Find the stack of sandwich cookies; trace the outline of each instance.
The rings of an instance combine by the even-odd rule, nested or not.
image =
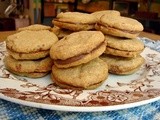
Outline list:
[[[137,39],[128,39],[120,38],[112,36],[105,35],[105,36],[107,43],[106,49],[104,53],[100,58],[106,62],[108,64],[109,68],[109,72],[113,74],[118,74],[122,75],[131,74],[137,71],[144,62],[145,61],[143,57],[139,54],[143,51],[144,47],[143,43]]]
[[[105,39],[107,43],[106,49],[103,55],[104,56],[99,57],[102,59],[108,64],[109,68],[109,72],[113,74],[118,74],[122,75],[131,74],[138,70],[138,69],[144,62],[144,58],[140,56],[140,54],[143,50],[144,49],[144,45],[141,41],[136,38],[143,29],[143,27],[141,23],[136,20],[129,18],[116,15],[108,15],[106,14],[102,16],[101,17],[95,26],[96,29],[102,31],[105,35]]]
[[[56,35],[48,30],[23,30],[15,34],[9,36],[6,41],[6,47],[8,52],[8,56],[5,56],[4,62],[7,69],[12,72],[18,75],[29,77],[38,78],[36,77],[41,77],[45,75],[50,71],[53,64],[53,62],[50,57],[49,54],[50,47],[58,41],[58,39]],[[33,28],[30,26],[29,26],[29,27]]]
[[[105,50],[106,48],[106,43],[104,39],[104,35],[99,31],[81,31],[79,32],[75,32],[65,37],[52,46],[50,50],[50,55],[53,60],[54,60],[54,64],[52,68],[52,80],[60,86],[65,88],[84,89],[89,89],[97,87],[107,78],[108,74],[108,67],[106,63],[98,58]],[[97,68],[99,69],[97,72]]]

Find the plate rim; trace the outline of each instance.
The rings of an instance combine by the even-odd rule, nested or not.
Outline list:
[[[160,96],[158,96],[154,98],[144,100],[130,103],[124,104],[126,105],[122,104],[113,105],[105,106],[74,106],[58,105],[52,104],[38,103],[30,101],[27,101],[23,100],[10,97],[6,96],[1,93],[0,94],[0,98],[7,101],[18,104],[18,105],[22,105],[26,106],[31,107],[42,109],[51,110],[63,111],[70,112],[98,112],[109,111],[113,111],[125,109],[132,108],[144,105],[155,102],[159,100],[160,100]]]

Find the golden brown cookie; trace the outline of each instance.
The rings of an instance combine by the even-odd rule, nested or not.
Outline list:
[[[75,32],[65,37],[59,41],[55,44],[53,44],[50,50],[50,55],[53,60],[55,65],[60,68],[66,68],[79,65],[83,63],[86,63],[95,58],[99,56],[103,53],[106,48],[106,44],[104,39],[104,35],[99,31],[81,31],[79,32]]]
[[[49,26],[38,24],[34,24],[26,27],[19,28],[18,31],[22,31],[27,30],[33,31],[46,30],[50,30],[52,28]]]
[[[145,61],[145,60],[142,56],[138,56],[134,58],[127,58],[114,56],[108,55],[103,54],[103,55],[100,56],[101,59],[105,61],[108,65],[108,69],[110,73],[122,75],[132,74],[132,73],[136,72]]]
[[[98,87],[100,85],[107,79],[108,75],[108,67],[106,63],[102,60],[98,58],[95,59],[85,64],[81,64],[81,65],[69,68],[58,68],[54,65],[53,64],[52,71],[52,80],[58,85],[63,88],[80,89],[94,89]]]
[[[51,69],[53,64],[53,60],[49,57],[41,59],[31,61],[27,60],[28,61],[22,60],[17,60],[15,59],[11,56],[5,56],[4,61],[4,63],[7,69],[12,72],[17,73],[19,75],[23,74],[22,75],[22,76],[26,74],[36,75],[38,72],[38,76],[40,74],[44,74],[48,73]]]
[[[143,51],[144,47],[144,43],[141,41],[135,38],[136,39],[128,39],[116,37],[107,35],[105,35],[105,39],[107,43],[107,45],[106,49],[104,53],[109,54],[116,56],[129,57],[134,57],[139,56],[139,54]]]
[[[49,55],[49,51],[51,46],[58,41],[58,39],[56,35],[54,33],[47,30],[35,31],[30,31],[26,30],[15,34],[8,36],[6,42],[6,47],[8,50],[11,56],[18,60],[33,59],[37,59],[45,57],[48,55]]]
[[[120,37],[133,38],[137,37],[142,30],[143,32],[143,25],[141,23],[134,19],[126,17],[111,15],[103,15],[95,26],[96,29],[101,31],[105,34],[107,34]]]
[[[67,29],[73,31],[88,30],[94,29],[95,24],[97,19],[96,18],[95,16],[87,13],[73,12],[67,12],[63,13],[64,12],[60,13],[59,13],[55,19],[53,19],[52,23],[54,23],[52,24],[61,28]]]

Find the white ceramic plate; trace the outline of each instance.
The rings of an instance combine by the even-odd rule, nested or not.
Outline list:
[[[55,85],[51,80],[49,75],[42,78],[36,79],[31,79],[23,77],[18,77],[13,75],[6,70],[3,61],[4,55],[6,54],[5,45],[4,43],[0,43],[0,59],[1,57],[0,64],[0,98],[5,100],[24,105],[40,108],[54,110],[69,111],[84,112],[101,111],[105,111],[116,110],[133,107],[146,104],[160,99],[160,53],[157,52],[148,48],[143,51],[142,56],[146,59],[146,63],[135,73],[131,75],[124,76],[112,75],[110,74],[107,80],[98,88],[94,90],[78,90],[62,89]]]

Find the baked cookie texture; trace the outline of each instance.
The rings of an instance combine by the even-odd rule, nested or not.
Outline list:
[[[5,56],[4,61],[4,63],[7,69],[12,72],[19,75],[24,76],[28,76],[28,77],[30,76],[35,77],[39,76],[38,77],[40,76],[41,77],[45,75],[50,71],[51,71],[53,63],[53,61],[50,57],[42,58],[44,59],[33,60],[35,61],[31,60],[17,60],[12,57],[13,56],[7,55],[9,56]]]
[[[67,29],[73,31],[89,30],[94,29],[95,24],[97,21],[96,17],[93,15],[87,13],[73,12],[66,12],[64,13],[62,12],[58,14],[55,19],[52,20],[52,23],[56,26],[60,27],[61,28]]]
[[[116,37],[108,35],[105,35],[105,39],[107,43],[107,45],[106,49],[104,53],[109,54],[116,56],[127,57],[134,57],[139,56],[142,51],[143,51],[144,47],[144,43],[138,39],[136,38],[131,39],[127,38],[129,39],[124,38]]]
[[[51,49],[50,50],[50,56],[54,61],[54,63],[57,67],[62,68],[66,68],[79,65],[83,63],[86,63],[95,58],[99,56],[105,51],[106,47],[106,43],[104,39],[104,35],[99,31],[82,31],[78,32],[75,32],[65,37],[59,41],[52,45]]]
[[[132,38],[136,38],[139,34],[142,30],[143,32],[143,25],[141,23],[134,19],[127,17],[118,16],[112,15],[103,15],[95,26],[96,29],[101,31],[105,34],[107,34],[119,37]]]
[[[53,64],[52,71],[52,80],[61,87],[63,88],[80,89],[92,89],[96,88],[103,83],[103,81],[107,79],[108,75],[108,67],[106,63],[102,60],[98,58],[96,58],[87,63],[65,69],[66,68],[59,68],[54,65]]]
[[[31,72],[46,72],[51,70],[51,66],[53,65],[53,62],[51,58],[49,57],[47,57],[45,58],[32,61],[28,60],[24,61],[26,60],[17,60],[10,56],[5,56],[4,61],[5,65],[9,67],[7,68],[9,68],[15,71],[20,72],[28,72],[26,73]]]
[[[25,30],[9,36],[7,37],[6,44],[7,49],[8,49],[12,56],[13,57],[16,59],[38,59],[46,56],[49,55],[49,51],[52,44],[56,43],[58,40],[57,36],[53,33],[47,30],[35,31],[33,31]]]
[[[50,31],[54,33],[58,38],[59,39],[61,39],[66,36],[74,32],[66,29],[62,29],[56,26],[53,27],[52,27]]]
[[[120,12],[115,10],[103,10],[101,11],[97,11],[90,14],[94,15],[97,19],[98,20],[100,20],[103,15],[109,15],[116,16],[120,16]]]
[[[100,59],[104,60],[108,65],[108,71],[111,73],[115,74],[124,75],[131,74],[137,71],[140,67],[140,66],[144,64],[145,60],[141,55],[140,57],[140,55],[134,58],[127,58],[115,56],[108,55],[102,54],[104,55],[100,56]]]
[[[19,28],[17,31],[21,32],[20,31],[28,30],[33,31],[46,30],[50,30],[52,28],[49,26],[38,24],[33,24],[35,25],[31,25],[26,27]]]

